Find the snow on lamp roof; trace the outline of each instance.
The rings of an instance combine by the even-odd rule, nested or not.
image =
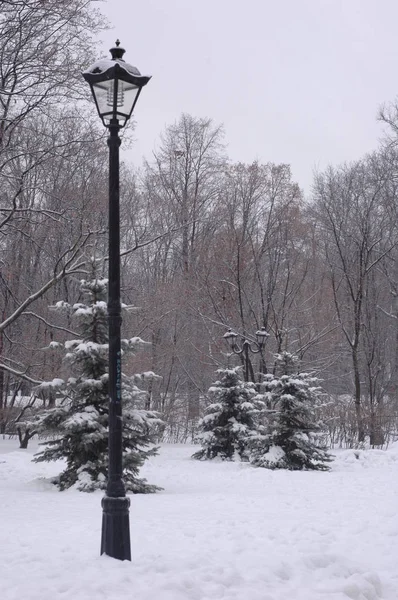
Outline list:
[[[229,330],[223,335],[223,338],[229,340],[227,339],[234,338],[238,337],[238,334],[234,332],[230,329],[227,329]]]
[[[113,58],[106,58],[100,59],[94,63],[83,72],[83,74],[102,74],[111,69],[115,67],[115,63],[119,65],[119,67],[126,71],[128,73],[134,76],[140,77],[142,76],[139,70],[135,67],[128,63],[124,62],[123,56],[125,52],[124,48],[120,47],[120,42],[121,41],[117,40],[115,46],[110,49],[111,57]]]
[[[85,74],[102,74],[110,69],[114,68],[116,63],[123,69],[128,73],[135,76],[141,76],[140,71],[135,67],[126,62],[122,59],[114,59],[104,58],[100,59],[94,63],[83,72]]]

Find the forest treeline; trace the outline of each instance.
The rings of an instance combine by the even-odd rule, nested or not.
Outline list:
[[[310,194],[304,197],[287,164],[233,163],[228,158],[223,127],[208,118],[184,114],[160,133],[156,152],[141,166],[121,165],[122,301],[130,307],[123,319],[124,336],[137,335],[151,343],[126,366],[133,372],[152,371],[162,377],[149,382],[148,408],[160,411],[167,424],[166,439],[183,441],[189,439],[207,402],[206,395],[217,368],[239,364],[241,357],[229,355],[223,336],[228,327],[253,342],[258,328],[265,327],[269,335],[263,357],[251,355],[257,383],[261,378],[260,369],[273,373],[275,354],[287,351],[299,357],[303,370],[314,372],[321,380],[325,394],[323,414],[333,444],[354,444],[369,437],[371,444],[383,445],[396,430],[398,421],[398,156],[397,144],[398,112],[394,104],[380,112],[390,134],[376,151],[352,163],[330,167],[315,176]],[[107,274],[107,207],[108,197],[106,136],[92,106],[80,72],[95,58],[95,38],[107,24],[88,0],[2,0],[0,11],[0,424],[3,432],[16,420],[18,399],[31,397],[35,407],[56,402],[50,391],[37,400],[34,389],[41,382],[61,376],[65,365],[49,345],[75,335],[71,324],[51,309],[58,301],[79,302],[80,281],[92,277],[92,264],[101,278]]]

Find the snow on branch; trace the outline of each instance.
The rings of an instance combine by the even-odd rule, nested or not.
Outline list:
[[[25,380],[36,385],[40,385],[42,382],[31,377],[24,372],[18,371],[8,366],[3,363],[0,363],[0,369],[5,371],[15,376]]]

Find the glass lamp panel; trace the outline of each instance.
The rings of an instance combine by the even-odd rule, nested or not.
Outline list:
[[[227,343],[231,349],[234,349],[238,335],[231,330],[229,329],[223,336]]]
[[[100,116],[104,118],[108,112],[110,120],[112,118],[113,104],[113,98],[114,80],[110,80],[94,84],[93,85],[93,91],[98,108]]]
[[[125,82],[126,81],[118,80],[117,107],[117,113],[121,118],[125,119],[129,117],[133,108],[136,97],[139,90],[139,87],[133,84]]]
[[[262,327],[261,330],[257,331],[256,330],[256,334],[257,342],[260,347],[263,347],[266,341],[266,340],[269,336],[268,332],[265,329],[265,327]]]
[[[139,86],[117,79],[115,80],[110,80],[94,84],[93,89],[100,116],[108,123],[113,117],[117,118],[122,126],[129,117],[131,112],[139,90]],[[116,106],[114,106],[115,100],[115,84],[117,85]]]

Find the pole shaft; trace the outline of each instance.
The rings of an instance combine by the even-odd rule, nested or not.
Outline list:
[[[245,361],[245,381],[248,382],[249,380],[249,351],[248,344],[245,340],[244,344],[245,346],[245,353],[244,351]]]
[[[125,495],[125,491],[122,476],[122,415],[121,392],[121,319],[120,284],[120,230],[119,185],[119,150],[120,142],[118,125],[110,125],[110,136],[108,140],[109,150],[109,269],[108,296],[109,357],[109,469],[107,495],[111,497],[120,497]]]
[[[109,436],[108,447],[109,457],[108,478],[106,494],[102,501],[103,512],[102,527],[101,553],[122,560],[131,560],[129,522],[129,508],[130,500],[126,496],[125,487],[123,481],[123,452],[121,364],[121,320],[120,283],[120,224],[119,179],[119,147],[121,142],[119,136],[119,125],[117,120],[112,120],[109,127],[110,135],[108,139],[109,153],[109,267],[108,300],[109,354]]]

